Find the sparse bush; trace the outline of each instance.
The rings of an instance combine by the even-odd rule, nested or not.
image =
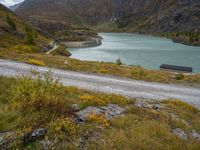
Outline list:
[[[66,140],[64,139],[71,137],[69,138],[76,136],[77,132],[77,127],[70,118],[60,118],[54,121],[50,124],[50,128],[60,141],[61,140]]]
[[[27,63],[39,66],[45,66],[45,63],[39,60],[33,59],[29,59],[27,62]]]
[[[136,67],[132,70],[132,74],[135,78],[139,79],[143,79],[146,75],[146,74],[145,70],[141,67]]]
[[[116,61],[117,66],[118,65],[122,65],[121,59],[119,57]]]
[[[93,95],[89,95],[87,94],[80,97],[80,98],[82,102],[83,106],[93,106],[106,105],[106,101],[105,101],[98,97]]]
[[[176,80],[182,80],[186,77],[182,74],[176,74],[176,78],[175,76]]]
[[[59,82],[59,80],[56,80],[51,77],[51,73],[47,72],[49,73],[42,74],[35,72],[33,72],[33,78],[29,76],[19,76],[16,81],[16,82],[12,88],[11,95],[12,105],[14,109],[20,112],[19,118],[21,125],[27,125],[34,126],[41,125],[41,123],[44,123],[50,121],[57,116],[59,116],[63,114],[67,114],[69,111],[69,105],[65,103],[64,98],[65,89]]]
[[[41,49],[39,47],[31,45],[16,45],[14,46],[9,48],[10,51],[18,52],[19,53],[25,53],[23,52],[28,53],[37,53],[41,51]]]
[[[26,44],[31,45],[35,45],[35,41],[33,35],[30,33],[26,33],[25,42]]]
[[[7,14],[6,19],[7,22],[10,27],[14,30],[16,30],[16,25],[12,18],[11,19],[10,15]]]
[[[121,106],[127,105],[129,102],[129,100],[122,96],[115,95],[113,94],[109,95],[99,94],[92,94],[94,95],[85,94],[80,97],[81,103],[83,107],[90,106],[104,106],[108,104],[117,104]]]

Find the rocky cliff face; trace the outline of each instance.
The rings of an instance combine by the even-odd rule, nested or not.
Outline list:
[[[73,0],[72,4],[73,8],[88,24],[92,25],[96,25],[100,23],[111,22],[116,22],[119,28],[125,28],[129,30],[136,31],[163,32],[170,32],[174,31],[183,32],[198,32],[200,29],[200,0],[125,0],[95,0],[97,1],[91,0]]]
[[[102,24],[110,24],[111,30],[135,32],[146,33],[156,33],[160,34],[167,33],[181,34],[182,35],[186,33],[195,33],[194,38],[199,37],[200,27],[200,0],[55,0],[27,0],[15,11],[20,15],[24,17],[29,19],[36,24],[45,29],[51,30],[59,30],[68,26],[84,26],[82,25],[93,27],[101,26],[101,31],[107,31],[107,27]]]

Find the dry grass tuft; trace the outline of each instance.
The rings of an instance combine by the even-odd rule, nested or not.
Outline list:
[[[45,63],[42,61],[34,59],[29,59],[27,62],[27,63],[39,66],[45,66]]]

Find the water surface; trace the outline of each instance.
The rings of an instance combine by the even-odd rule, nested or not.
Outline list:
[[[200,72],[200,47],[196,46],[189,46],[181,44],[175,43],[169,39],[150,36],[144,35],[124,33],[99,33],[104,39],[102,40],[103,44],[101,46],[86,48],[76,48],[70,49],[73,58],[76,58],[82,60],[102,61],[107,62],[116,62],[117,59],[120,58],[124,64],[131,65],[139,65],[145,68],[150,69],[159,69],[160,65],[163,64],[179,65],[184,66],[193,67],[194,72]]]

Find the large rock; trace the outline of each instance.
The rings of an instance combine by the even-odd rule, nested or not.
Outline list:
[[[124,113],[125,109],[118,106],[119,105],[109,104],[108,106],[98,107],[100,108],[96,107],[88,107],[83,110],[76,113],[76,119],[79,121],[87,121],[88,117],[92,114],[94,114],[98,115],[102,114],[104,115],[106,119],[111,120],[115,117],[122,115]]]

